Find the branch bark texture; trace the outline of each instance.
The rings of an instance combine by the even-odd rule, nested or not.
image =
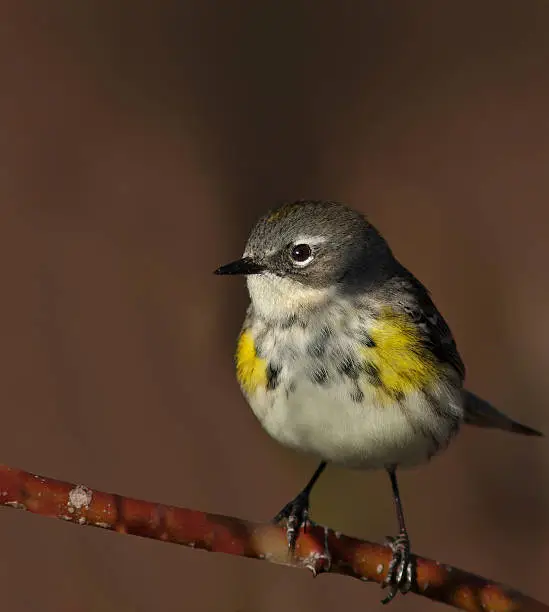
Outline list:
[[[367,582],[384,583],[392,551],[388,546],[352,538],[318,525],[313,526],[300,536],[294,556],[288,554],[285,530],[272,524],[256,523],[235,518],[129,498],[92,489],[83,485],[59,481],[0,465],[0,504],[81,525],[93,526],[109,530],[183,545],[194,548],[263,560],[273,563],[310,569],[316,575],[328,572],[344,574]],[[549,612],[548,606],[513,589],[473,574],[433,560],[416,556],[417,578],[412,592],[470,612]]]

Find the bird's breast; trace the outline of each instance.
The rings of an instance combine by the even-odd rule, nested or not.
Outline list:
[[[400,317],[387,314],[382,317],[361,309],[360,314],[334,316],[309,320],[307,326],[298,320],[282,325],[270,325],[264,320],[249,320],[239,337],[236,355],[237,378],[252,409],[268,433],[280,442],[293,448],[318,455],[327,460],[362,467],[380,467],[391,464],[412,465],[425,459],[444,446],[462,420],[461,392],[423,345],[412,323]]]

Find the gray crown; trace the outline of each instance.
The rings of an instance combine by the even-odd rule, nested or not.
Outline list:
[[[359,213],[338,202],[302,200],[286,204],[265,214],[256,224],[252,230],[245,249],[245,256],[268,271],[280,276],[289,277],[307,285],[319,287],[332,285],[336,282],[349,289],[381,281],[393,274],[398,266],[387,243],[375,228]],[[312,249],[313,258],[309,265],[297,266],[291,257],[291,249],[298,243],[308,244]]]

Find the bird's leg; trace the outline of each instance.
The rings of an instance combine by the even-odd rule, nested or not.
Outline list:
[[[402,504],[399,492],[395,468],[388,469],[388,471],[391,482],[393,496],[399,525],[399,535],[394,538],[388,538],[388,543],[392,550],[392,558],[389,565],[387,576],[382,586],[384,587],[389,586],[390,590],[387,596],[382,601],[383,604],[389,603],[396,595],[399,591],[404,594],[408,592],[412,586],[415,579],[415,566],[410,554],[410,542],[405,523]]]
[[[290,551],[293,552],[300,532],[302,528],[305,530],[308,522],[310,522],[309,516],[310,510],[309,497],[312,489],[318,479],[326,467],[326,462],[322,461],[307,484],[297,496],[283,507],[273,519],[273,522],[277,524],[286,519],[287,527],[286,534]]]

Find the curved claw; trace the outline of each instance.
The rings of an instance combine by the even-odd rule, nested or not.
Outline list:
[[[381,588],[390,587],[388,594],[381,603],[386,604],[393,600],[398,593],[405,594],[410,591],[414,581],[415,567],[410,551],[410,544],[409,539],[406,533],[401,533],[397,538],[387,538],[388,544],[391,548],[393,555],[388,570],[387,576]]]
[[[289,549],[293,554],[301,530],[306,531],[307,526],[310,521],[309,516],[310,512],[309,507],[309,494],[302,492],[282,508],[272,520],[275,524],[279,524],[285,519],[287,524],[286,531],[286,535]]]

